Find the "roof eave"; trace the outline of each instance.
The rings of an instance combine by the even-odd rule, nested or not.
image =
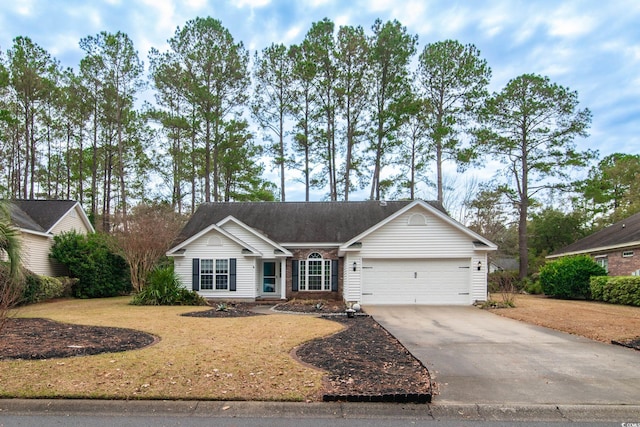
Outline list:
[[[596,252],[601,252],[610,251],[618,249],[623,249],[631,247],[640,246],[640,241],[627,242],[629,243],[612,245],[592,248],[581,250],[565,252],[546,256],[547,259],[553,259],[562,257],[575,255],[588,254]]]

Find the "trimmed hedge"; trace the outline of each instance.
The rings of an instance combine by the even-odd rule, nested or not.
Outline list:
[[[640,306],[640,276],[619,276],[615,277],[592,277],[590,283],[591,295],[594,300],[615,304],[629,305],[636,306]]]
[[[25,275],[25,281],[23,289],[21,304],[32,304],[64,296],[65,292],[65,285],[60,279],[46,276],[39,276],[30,272]]]
[[[71,296],[71,288],[76,279],[65,277],[51,277],[38,275],[23,267],[20,281],[15,285],[20,288],[16,289],[20,292],[19,298],[15,301],[15,305],[25,305],[37,303],[56,298]],[[6,286],[7,278],[9,274],[9,268],[6,262],[0,262],[0,282],[2,282],[2,286]]]
[[[541,267],[539,275],[540,279],[540,283],[545,294],[552,297],[568,299],[575,298],[591,299],[590,278],[593,276],[606,276],[606,270],[595,262],[589,255],[578,255],[576,256],[564,257],[548,263]]]

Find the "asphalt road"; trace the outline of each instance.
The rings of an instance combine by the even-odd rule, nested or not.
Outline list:
[[[452,427],[558,427],[562,426],[597,427],[621,426],[620,422],[573,422],[567,421],[555,422],[521,421],[523,422],[449,420],[445,421],[433,420],[400,420],[378,419],[343,419],[307,418],[202,418],[171,416],[98,416],[80,415],[59,416],[45,415],[15,416],[0,416],[0,426],[5,427],[21,426],[56,427],[62,426],[69,427],[166,427],[178,426],[183,427],[328,427],[413,427],[417,426]]]

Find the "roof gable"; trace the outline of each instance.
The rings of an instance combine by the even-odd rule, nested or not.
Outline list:
[[[167,252],[167,256],[180,256],[184,254],[183,249],[192,242],[204,236],[211,231],[214,231],[222,235],[247,251],[247,254],[262,256],[262,255],[258,250],[222,228],[215,224],[211,224],[172,248]]]
[[[496,250],[498,246],[456,221],[444,212],[421,200],[417,200],[399,210],[383,220],[375,224],[371,227],[363,232],[355,236],[341,246],[340,250],[348,250],[351,245],[353,245],[363,238],[379,229],[400,216],[414,207],[419,206],[423,209],[439,218],[449,225],[458,230],[478,244],[476,249]]]
[[[67,215],[72,210],[79,206],[78,202],[71,200],[13,200],[11,203],[11,215],[14,225],[22,230],[39,233],[47,233]],[[93,228],[81,207],[80,210],[81,220],[84,222],[88,229],[93,231]]]
[[[556,257],[571,254],[586,253],[601,250],[608,250],[640,244],[640,212],[592,234],[569,245],[553,253],[550,257]]]
[[[216,224],[228,217],[232,217],[240,221],[274,242],[282,244],[309,243],[343,243],[370,228],[412,203],[408,201],[393,201],[387,202],[364,201],[360,202],[221,202],[207,203],[200,205],[180,234],[176,246],[212,224]],[[442,209],[435,203],[430,205],[437,209]]]
[[[265,236],[233,217],[229,216],[218,223],[217,226],[218,226],[224,229],[224,226],[230,223],[234,224],[240,227],[248,233],[266,244],[272,247],[278,253],[287,256],[293,255],[287,249]]]

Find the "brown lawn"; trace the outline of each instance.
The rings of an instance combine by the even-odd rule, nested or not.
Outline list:
[[[23,307],[17,313],[18,317],[48,318],[57,321],[76,324],[131,328],[150,333],[161,338],[156,344],[139,350],[69,358],[25,361],[13,360],[0,361],[0,397],[70,397],[136,399],[292,400],[303,400],[317,396],[322,384],[323,373],[295,361],[290,355],[290,351],[299,344],[315,338],[330,335],[343,328],[337,323],[309,316],[274,315],[237,318],[204,318],[178,316],[182,313],[208,309],[208,307],[144,307],[128,305],[130,297],[86,300],[63,300]]]
[[[517,295],[515,299],[515,308],[490,310],[498,315],[586,337],[595,340],[609,343],[613,340],[622,341],[635,338],[640,336],[640,307],[634,307],[587,301],[558,300],[542,296],[524,295]]]

